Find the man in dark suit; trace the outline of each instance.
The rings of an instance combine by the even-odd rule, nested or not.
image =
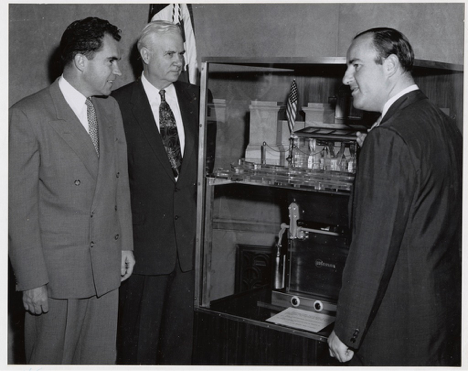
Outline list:
[[[17,281],[17,289],[23,291],[23,303],[26,310],[25,333],[27,362],[35,364],[115,364],[118,299],[118,287],[132,272],[134,261],[126,145],[121,115],[116,100],[105,97],[110,94],[113,81],[121,74],[118,66],[120,31],[104,19],[90,18],[73,22],[62,35],[60,47],[64,68],[63,75],[47,88],[20,101],[10,109],[9,132],[9,254]]]
[[[365,31],[354,38],[347,55],[348,68],[342,81],[350,86],[355,108],[382,113],[382,120],[369,132],[360,152],[355,182],[352,209],[352,240],[343,276],[342,287],[339,297],[334,331],[329,338],[330,355],[342,362],[351,361],[351,365],[392,365],[435,366],[460,365],[460,347],[461,267],[460,263],[462,200],[462,137],[454,123],[426,98],[415,84],[410,72],[413,64],[413,51],[406,37],[394,29],[379,28]]]
[[[113,92],[121,108],[127,140],[136,265],[133,276],[121,288],[118,346],[118,362],[125,364],[190,364],[192,351],[194,274],[194,253],[196,218],[196,183],[198,152],[199,87],[177,81],[183,67],[184,45],[179,27],[167,21],[152,21],[144,28],[138,40],[137,46],[143,63],[143,73],[140,79]]]

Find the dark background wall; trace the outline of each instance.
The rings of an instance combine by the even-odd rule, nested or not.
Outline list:
[[[325,57],[344,56],[351,39],[358,31],[377,26],[388,26],[397,28],[407,35],[414,47],[416,58],[463,64],[464,3],[374,4],[303,4],[193,4],[194,25],[199,58],[206,56],[250,56],[255,57],[282,56],[295,57],[314,56]],[[130,62],[131,52],[139,32],[148,20],[149,4],[48,4],[9,4],[9,106],[25,96],[47,86],[60,72],[53,63],[62,33],[72,21],[92,15],[106,19],[121,28],[123,37],[121,43],[123,58],[121,65],[123,76],[114,84],[116,88],[134,80],[135,74]]]

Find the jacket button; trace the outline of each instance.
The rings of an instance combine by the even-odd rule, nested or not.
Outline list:
[[[175,215],[174,219],[177,220],[178,220],[179,216],[177,215]]]
[[[95,242],[91,241],[90,246],[92,249],[94,247],[94,243]]]
[[[78,186],[81,184],[81,181],[79,180],[75,180],[74,183],[77,187]]]
[[[179,192],[177,191],[181,190],[177,187],[175,187],[175,192]]]
[[[119,178],[120,174],[118,171],[116,174],[116,178]]]
[[[114,238],[116,239],[114,240],[118,240],[120,236],[118,235],[120,234],[116,234]]]
[[[117,211],[118,207],[117,209],[117,205],[115,205],[115,211]]]

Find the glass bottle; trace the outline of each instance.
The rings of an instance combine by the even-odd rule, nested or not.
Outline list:
[[[337,156],[338,169],[336,170],[346,172],[348,169],[348,162],[345,154],[345,150],[346,146],[345,147],[345,142],[341,142],[341,146],[339,152],[338,151],[336,158]]]
[[[308,148],[307,163],[307,167],[308,169],[312,169],[314,168],[314,164],[316,147],[316,142],[314,138],[308,138]]]
[[[320,167],[325,171],[331,170],[330,169],[331,163],[331,159],[330,150],[329,146],[325,146],[322,151],[323,155],[322,160],[323,165]]]
[[[350,146],[350,158],[348,162],[348,172],[353,173],[357,172],[356,171],[356,143],[351,143]]]
[[[292,166],[295,167],[299,167],[300,161],[300,147],[299,149],[300,144],[300,140],[298,136],[294,135],[291,136],[292,140],[291,154]]]

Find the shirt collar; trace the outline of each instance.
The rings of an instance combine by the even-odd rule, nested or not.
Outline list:
[[[396,102],[399,98],[408,93],[417,90],[419,90],[419,87],[415,84],[414,84],[404,89],[394,96],[387,101],[384,106],[383,109],[381,116],[383,118],[388,111],[392,104]]]
[[[144,73],[142,73],[141,78],[142,83],[145,91],[151,104],[155,103],[159,104],[160,100],[160,96],[159,93],[160,89],[158,89],[148,81],[149,80],[145,77]],[[166,92],[166,97],[168,98],[175,97],[175,89],[173,84],[171,84],[165,88],[164,89]]]
[[[79,112],[83,107],[85,105],[86,97],[76,89],[65,79],[63,75],[62,75],[59,80],[58,84],[60,89],[63,94],[65,99],[70,106],[74,112]]]

